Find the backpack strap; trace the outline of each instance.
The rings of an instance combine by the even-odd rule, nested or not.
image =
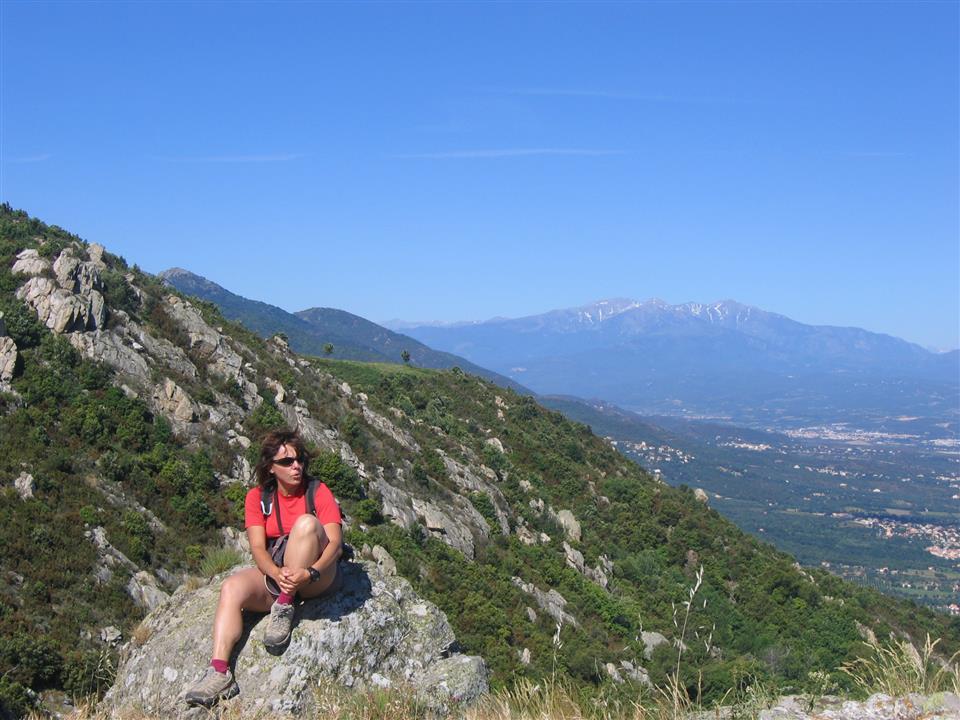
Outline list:
[[[320,481],[315,478],[311,478],[307,486],[305,499],[307,512],[315,517],[317,516],[315,495],[319,487]]]
[[[271,489],[261,489],[261,510],[265,519],[273,512],[276,518],[279,532],[282,537],[284,530],[280,514],[279,503],[274,502],[275,496],[276,488]]]

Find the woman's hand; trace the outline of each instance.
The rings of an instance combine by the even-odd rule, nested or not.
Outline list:
[[[310,582],[310,576],[308,571],[304,568],[300,568],[282,567],[276,580],[281,589],[285,592],[292,595],[296,593],[300,587]]]

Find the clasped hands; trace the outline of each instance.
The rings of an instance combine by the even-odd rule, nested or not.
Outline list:
[[[281,590],[286,593],[291,595],[296,594],[299,588],[309,583],[311,580],[310,574],[306,568],[293,568],[284,566],[280,568],[274,578]]]

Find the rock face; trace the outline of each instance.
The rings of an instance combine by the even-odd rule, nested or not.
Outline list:
[[[874,694],[863,703],[831,697],[820,698],[811,709],[804,698],[790,696],[779,699],[776,705],[759,713],[760,720],[960,720],[960,697],[953,693],[940,693],[930,696],[912,694],[902,698],[893,698],[884,694]]]
[[[484,660],[450,651],[456,639],[444,613],[415,594],[406,579],[384,573],[375,562],[343,562],[344,588],[331,598],[308,601],[301,606],[289,646],[281,656],[268,655],[261,642],[264,615],[246,617],[244,632],[232,659],[241,694],[225,704],[245,717],[261,713],[309,716],[315,703],[314,688],[326,681],[357,688],[409,685],[431,706],[441,712],[470,701],[488,690]],[[182,701],[183,692],[201,677],[209,661],[211,627],[223,574],[193,592],[182,588],[144,620],[142,626],[151,636],[139,647],[127,646],[114,686],[104,700],[117,715],[134,708],[165,717],[206,717],[206,711],[188,710]]]

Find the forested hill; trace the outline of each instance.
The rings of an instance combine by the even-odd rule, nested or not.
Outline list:
[[[349,542],[386,548],[417,591],[446,611],[464,651],[486,658],[495,687],[558,673],[588,691],[609,683],[634,694],[645,683],[666,684],[682,645],[681,683],[708,702],[759,680],[796,689],[808,685],[811,671],[824,670],[843,688],[848,679],[835,668],[855,656],[866,633],[943,637],[939,650],[948,655],[960,648],[960,623],[812,570],[737,530],[686,488],[673,489],[654,480],[589,430],[523,396],[457,369],[444,371],[297,356],[281,338],[265,340],[222,317],[213,305],[191,300],[96,246],[4,206],[0,211],[0,384],[0,546],[0,703],[11,715],[27,711],[32,692],[61,688],[74,695],[102,690],[109,682],[115,626],[132,643],[137,619],[203,566],[208,549],[224,543],[223,527],[240,527],[243,497],[258,436],[277,425],[297,425],[317,454],[311,469],[332,487],[347,514]]]
[[[279,307],[240,296],[201,276],[180,268],[173,268],[158,274],[162,280],[186,295],[214,303],[226,318],[238,322],[264,338],[280,333],[286,336],[292,349],[303,354],[373,362],[401,363],[404,357],[417,366],[438,369],[457,367],[520,392],[530,393],[518,383],[451,353],[437,351],[408,336],[388,329],[354,314],[339,309],[316,307],[290,314]]]

